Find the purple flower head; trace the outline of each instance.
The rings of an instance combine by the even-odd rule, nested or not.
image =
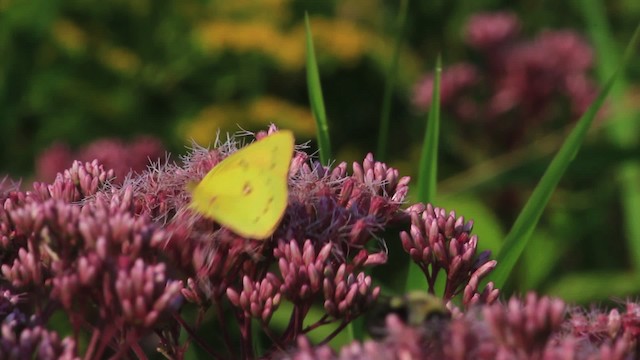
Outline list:
[[[573,72],[580,73],[590,69],[593,64],[593,51],[585,39],[576,32],[568,30],[562,30],[558,31],[543,31],[533,42],[543,53],[554,54],[552,58],[548,60],[551,65],[548,67],[553,68],[562,73],[569,73]]]
[[[108,343],[118,344],[116,334],[135,333],[132,338],[122,337],[122,349],[128,349],[127,341],[143,337],[161,320],[165,321],[180,305],[181,281],[170,279],[165,273],[166,264],[157,263],[158,254],[152,245],[163,241],[167,234],[148,217],[135,214],[134,198],[131,187],[119,188],[108,186],[112,174],[95,161],[91,163],[74,162],[71,167],[58,175],[52,184],[34,183],[34,191],[9,193],[0,209],[0,237],[2,241],[2,280],[0,286],[9,286],[12,292],[21,291],[24,306],[50,310],[46,312],[39,311],[40,323],[47,323],[47,316],[57,310],[66,311],[70,322],[76,331],[89,327],[104,336],[91,343],[87,353],[100,357]],[[32,331],[20,333],[20,338],[31,337],[45,359],[75,353],[75,344],[69,338],[60,342],[58,335],[43,328],[34,327]]]
[[[540,51],[547,54],[555,54],[550,58],[546,60],[550,62],[549,67],[549,72],[554,71],[558,77],[557,84],[558,92],[567,97],[570,101],[572,113],[575,117],[580,116],[595,99],[597,95],[597,87],[593,80],[592,81],[586,73],[593,67],[593,51],[585,39],[574,31],[546,31],[539,35],[535,42]]]
[[[38,323],[37,317],[25,313],[21,310],[28,298],[28,294],[16,295],[9,290],[5,289],[0,284],[0,359],[28,359],[32,358],[45,359],[80,359],[77,353],[76,343],[70,336],[61,340],[59,335],[54,331],[50,331]]]
[[[622,309],[613,309],[606,311],[595,309],[588,311],[576,307],[570,310],[568,319],[564,326],[566,337],[576,339],[576,352],[593,357],[598,356],[603,359],[628,359],[633,354],[637,352],[637,344],[640,339],[640,306],[637,302],[627,301]]]
[[[311,239],[320,246],[330,241],[336,246],[361,247],[388,223],[395,221],[400,214],[398,211],[407,194],[409,177],[399,177],[397,170],[374,160],[370,153],[361,164],[353,163],[353,175],[348,176],[346,163],[341,163],[332,170],[321,166],[317,162],[305,163],[303,157],[299,156],[294,157],[291,173],[289,205],[283,221],[282,232],[277,231],[275,236],[283,233],[285,238]]]
[[[99,162],[73,162],[70,168],[60,172],[52,183],[36,183],[29,192],[0,181],[0,358],[123,358],[135,353],[141,358],[149,343],[168,357],[183,359],[190,346],[196,346],[215,358],[225,358],[242,351],[242,358],[341,359],[570,359],[633,359],[640,335],[640,305],[627,301],[625,308],[606,312],[565,312],[564,302],[532,294],[503,303],[497,302],[498,291],[491,282],[483,288],[478,284],[497,266],[488,252],[479,253],[471,222],[451,212],[418,203],[402,211],[410,180],[369,154],[361,163],[324,166],[313,160],[298,145],[289,170],[289,201],[282,220],[271,238],[260,241],[243,238],[227,228],[190,210],[188,184],[199,181],[210,169],[239,148],[236,137],[211,150],[195,147],[182,163],[155,162],[144,172],[128,176],[121,184],[112,182],[114,173]],[[426,274],[432,294],[438,274],[446,277],[443,300],[454,315],[439,322],[404,322],[393,314],[384,319],[385,338],[354,343],[335,351],[324,345],[359,316],[368,311],[381,292],[366,267],[386,264],[388,254],[380,234],[394,223],[410,225],[400,236],[404,249]],[[70,335],[47,328],[53,313],[65,313],[72,329]],[[253,348],[256,324],[271,342],[265,353],[255,354]],[[314,346],[306,335],[330,323],[337,327]],[[281,314],[290,316],[284,326],[276,329],[271,322]],[[180,314],[184,304],[196,313],[194,322]],[[211,318],[219,330],[206,332],[199,327]],[[546,46],[563,48],[564,40],[550,40]],[[79,353],[77,343],[86,333],[90,337]],[[277,130],[273,127],[254,136],[258,139]],[[453,305],[453,297],[460,296],[462,307]],[[210,346],[214,337],[221,347]]]
[[[627,333],[614,336],[592,337],[587,334],[576,334],[565,331],[572,321],[565,320],[565,305],[561,300],[540,296],[530,293],[523,299],[513,298],[505,303],[483,304],[468,310],[462,316],[456,317],[429,329],[429,325],[411,326],[402,321],[394,314],[387,316],[385,326],[387,335],[381,340],[356,341],[342,348],[337,354],[325,346],[312,346],[305,337],[298,338],[296,348],[285,353],[278,353],[274,358],[299,359],[456,359],[500,360],[519,359],[556,360],[593,359],[622,360],[634,359],[638,338]]]
[[[457,217],[454,211],[448,213],[443,209],[434,207],[430,204],[416,204],[406,210],[411,217],[411,228],[409,232],[403,231],[400,236],[404,249],[420,267],[424,273],[429,284],[429,292],[433,294],[436,278],[441,270],[446,273],[447,281],[443,298],[446,302],[463,291],[463,304],[467,306],[482,301],[490,303],[496,300],[498,292],[490,282],[484,292],[478,293],[479,281],[495,268],[496,260],[489,260],[489,252],[476,255],[477,245],[477,235],[471,235],[472,221],[465,222],[463,217]]]
[[[56,332],[48,330],[42,326],[26,324],[18,320],[16,316],[9,315],[0,324],[0,331],[2,335],[0,339],[0,358],[5,359],[29,359],[33,358],[42,359],[50,359],[79,360],[76,343],[72,338],[68,337],[61,339]]]
[[[461,130],[478,133],[477,128],[468,124],[474,124],[487,128],[492,141],[503,148],[511,148],[527,140],[528,134],[535,133],[532,128],[550,122],[558,117],[576,119],[585,111],[597,95],[597,88],[589,73],[593,64],[593,51],[585,40],[576,32],[568,30],[544,31],[532,39],[525,39],[519,33],[520,23],[515,14],[500,12],[478,14],[470,17],[466,26],[465,41],[471,47],[479,51],[480,60],[473,64],[461,62],[445,66],[441,79],[441,108],[465,125]],[[412,102],[417,109],[424,111],[430,107],[434,74],[428,73],[414,87]],[[569,106],[561,106],[560,99],[566,99]]]
[[[107,168],[112,169],[118,182],[122,182],[131,171],[138,172],[144,171],[150,160],[154,160],[162,156],[164,152],[164,147],[158,139],[148,136],[140,136],[127,143],[119,139],[111,138],[98,139],[73,153],[66,144],[58,143],[43,151],[36,161],[36,177],[42,181],[52,181],[58,173],[64,170],[75,160],[92,162],[96,160]]]
[[[179,269],[188,276],[187,287],[180,291],[187,300],[204,307],[211,305],[218,307],[226,299],[236,310],[235,314],[239,324],[247,324],[249,318],[258,318],[265,329],[281,301],[287,300],[295,305],[290,325],[275,342],[285,344],[292,342],[301,334],[335,321],[340,321],[342,327],[362,313],[373,301],[380,291],[362,271],[364,267],[386,263],[386,251],[364,248],[370,240],[380,241],[376,235],[389,223],[405,217],[400,208],[407,194],[409,178],[400,177],[397,170],[376,161],[370,153],[362,163],[353,163],[353,174],[349,176],[345,162],[331,168],[312,162],[299,146],[292,160],[289,173],[289,202],[282,221],[271,238],[264,241],[245,239],[213,221],[202,217],[188,209],[189,195],[185,190],[188,183],[196,183],[213,167],[240,147],[235,137],[211,150],[196,147],[183,160],[183,164],[159,164],[137,178],[131,185],[147,197],[134,197],[135,211],[149,215],[165,224],[167,237],[155,245]],[[302,321],[314,303],[323,303],[327,315],[305,329]],[[267,131],[254,135],[257,139],[267,136]],[[250,330],[243,328],[241,333],[249,335]],[[276,270],[270,264],[277,264]]]
[[[386,327],[388,334],[382,341],[378,341],[368,340],[363,343],[355,342],[342,348],[339,355],[339,359],[416,359],[425,358],[429,353],[425,347],[425,340],[420,330],[406,325],[396,315],[389,315],[386,320]]]
[[[449,66],[443,69],[441,76],[440,89],[440,99],[442,108],[450,108],[454,103],[459,101],[463,93],[477,84],[479,79],[478,69],[473,65],[466,63],[460,63]],[[432,102],[434,74],[427,74],[416,84],[413,94],[413,103],[415,107],[423,110],[430,108]]]
[[[141,259],[137,259],[130,269],[120,268],[114,285],[117,299],[121,307],[123,319],[125,323],[135,327],[140,327],[144,329],[150,329],[157,322],[161,315],[177,310],[180,304],[179,294],[182,288],[181,282],[176,280],[168,280],[167,278],[164,264],[148,265]]]
[[[278,307],[280,303],[281,295],[279,291],[280,285],[280,281],[278,277],[272,273],[268,273],[260,282],[252,282],[246,275],[243,279],[243,287],[241,292],[238,292],[232,288],[227,288],[227,296],[234,306],[243,310],[246,318],[253,317],[261,320],[265,323],[268,323],[273,313]]]
[[[372,279],[363,273],[359,273],[355,275],[352,273],[346,274],[346,265],[342,263],[336,272],[329,268],[325,269],[325,279],[323,283],[324,297],[325,298],[324,307],[328,314],[336,318],[343,318],[347,320],[353,319],[360,315],[363,311],[371,306],[378,296],[381,288],[372,286]]]
[[[18,305],[24,300],[22,296],[14,293],[8,289],[4,289],[0,287],[0,319],[3,319],[9,314],[18,308]]]
[[[95,161],[84,163],[76,160],[72,163],[70,168],[58,173],[54,182],[50,184],[38,182],[33,183],[33,191],[28,194],[36,201],[40,201],[48,199],[56,199],[61,200],[67,203],[78,202],[90,196],[94,195],[100,190],[111,182],[115,176],[113,170],[106,170],[96,159]]]
[[[203,174],[233,150],[224,147],[212,151],[196,149],[183,165],[157,163],[145,173],[129,179],[121,186],[109,184],[112,175],[96,161],[89,163],[75,162],[70,169],[58,175],[53,184],[36,183],[32,192],[9,192],[0,211],[2,240],[12,249],[2,267],[3,278],[14,288],[26,291],[25,302],[32,303],[52,300],[68,313],[72,325],[78,330],[88,324],[103,334],[122,334],[119,340],[109,335],[93,340],[87,353],[103,355],[107,344],[120,341],[123,350],[130,344],[127,336],[137,339],[154,329],[163,328],[160,347],[167,353],[180,354],[179,337],[172,317],[184,298],[204,309],[212,305],[222,314],[221,303],[227,299],[241,328],[243,348],[251,344],[250,318],[259,319],[263,329],[280,347],[290,343],[300,335],[332,322],[339,322],[338,330],[363,313],[379,295],[380,290],[363,271],[364,267],[386,263],[386,251],[364,247],[386,224],[407,219],[400,207],[408,191],[408,178],[401,178],[396,170],[367,156],[362,164],[353,164],[353,175],[348,175],[345,163],[331,169],[310,161],[299,151],[292,161],[289,184],[292,193],[286,214],[274,237],[263,242],[249,241],[210,220],[196,216],[186,208],[188,201],[185,184]],[[416,354],[418,343],[408,336],[415,330],[399,328],[397,337],[386,346],[385,352],[374,343],[364,344],[365,354],[402,352]],[[274,312],[285,299],[294,305],[291,323],[278,337],[269,330],[269,323]],[[304,318],[315,303],[322,303],[326,314],[315,323],[305,326]],[[50,289],[48,296],[33,297],[33,289]],[[171,275],[184,273],[186,287]],[[358,350],[355,345],[341,352],[345,356]],[[14,308],[4,306],[4,314]]]
[[[575,113],[579,109],[584,111],[584,103],[589,103],[594,99],[595,87],[586,78],[585,72],[589,70],[592,65],[592,51],[583,39],[575,33],[570,31],[549,31],[542,33],[536,40],[515,47],[504,54],[503,71],[498,74],[496,91],[490,102],[489,109],[489,116],[498,116],[507,112],[518,106],[522,107],[526,113],[535,116],[543,115],[547,105],[557,93],[563,95],[570,99]]]
[[[56,178],[57,174],[68,167],[74,161],[74,156],[70,148],[65,143],[55,143],[43,151],[36,160],[36,178],[44,182],[51,182]]]
[[[539,358],[555,332],[559,331],[564,320],[566,309],[565,305],[561,300],[544,297],[539,297],[533,293],[529,293],[523,301],[513,296],[505,306],[498,303],[483,308],[483,314],[499,347],[498,354],[499,358],[520,357]]]
[[[470,46],[483,51],[491,51],[507,45],[518,36],[521,25],[519,20],[515,14],[507,12],[497,12],[495,13],[482,13],[474,15],[468,21],[466,28],[466,41]]]
[[[333,246],[330,242],[326,244],[316,253],[313,244],[310,240],[306,240],[301,250],[296,240],[292,240],[288,242],[280,241],[277,248],[274,251],[274,255],[278,262],[280,273],[284,281],[279,290],[290,299],[297,301],[307,301],[314,296],[322,292],[323,282],[325,267],[330,266],[330,257]]]
[[[291,360],[333,360],[337,359],[337,356],[330,346],[326,345],[314,346],[306,336],[299,336],[296,340],[296,347],[286,352],[276,353],[273,357],[274,359]]]
[[[302,336],[297,339],[297,347],[285,354],[284,353],[276,354],[275,359],[285,359],[300,360],[305,359],[330,360],[359,360],[372,359],[376,360],[391,359],[431,359],[430,354],[425,347],[425,342],[420,330],[406,325],[396,315],[390,315],[386,321],[386,327],[389,335],[380,341],[368,340],[364,342],[354,342],[341,348],[337,355],[331,348],[325,345],[321,346],[312,346],[308,339]]]

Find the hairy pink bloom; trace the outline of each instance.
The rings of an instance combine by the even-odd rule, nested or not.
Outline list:
[[[182,163],[158,162],[141,174],[134,174],[119,185],[112,181],[115,172],[97,161],[86,163],[75,161],[51,183],[34,183],[32,190],[22,191],[14,184],[0,181],[0,358],[97,358],[147,354],[146,343],[171,358],[183,359],[189,346],[196,346],[214,358],[226,358],[240,351],[243,358],[342,359],[422,358],[427,359],[633,359],[640,335],[640,305],[629,301],[624,309],[603,312],[573,312],[565,319],[563,302],[529,293],[525,299],[513,298],[505,303],[497,302],[498,291],[491,282],[483,289],[478,285],[496,266],[487,253],[477,254],[477,237],[471,233],[473,223],[432,205],[415,204],[402,211],[410,180],[369,154],[349,169],[345,162],[329,168],[309,159],[299,146],[289,171],[289,201],[284,217],[272,237],[261,242],[244,238],[213,221],[190,211],[187,184],[199,181],[211,168],[240,147],[235,137],[211,150],[195,147]],[[384,339],[355,342],[336,352],[324,345],[356,318],[367,312],[381,292],[374,279],[367,274],[368,267],[386,265],[387,251],[381,235],[391,224],[406,226],[400,236],[405,252],[423,268],[432,289],[438,272],[447,277],[443,296],[454,315],[439,322],[414,320],[408,325],[392,315],[385,318]],[[65,313],[73,330],[67,338],[48,328],[52,314]],[[333,322],[338,326],[317,345],[310,344],[305,335]],[[271,342],[264,353],[254,354],[255,324]],[[271,322],[280,311],[291,311],[288,323],[274,331]],[[193,322],[182,316],[183,302],[197,313]],[[82,334],[89,337],[80,354],[77,347]],[[216,331],[201,331],[200,325],[219,326]],[[272,128],[255,136],[259,139],[276,130]],[[318,311],[323,312],[318,319],[307,316]],[[203,322],[213,317],[215,325]]]

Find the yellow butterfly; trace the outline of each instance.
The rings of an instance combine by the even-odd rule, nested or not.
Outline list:
[[[191,191],[192,198],[190,208],[228,228],[237,234],[251,239],[265,239],[271,236],[283,217],[288,201],[288,174],[294,148],[294,137],[291,131],[278,131],[235,152],[213,167],[205,177]]]

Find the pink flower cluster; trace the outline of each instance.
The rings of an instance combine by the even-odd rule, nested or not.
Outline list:
[[[567,360],[586,359],[617,360],[636,359],[640,316],[637,303],[627,302],[625,311],[621,313],[616,309],[606,313],[596,311],[586,314],[582,311],[568,309],[562,300],[546,297],[541,297],[529,292],[524,298],[512,297],[508,302],[474,307],[465,313],[451,319],[447,325],[436,328],[410,327],[393,315],[389,315],[386,320],[388,337],[381,341],[356,342],[344,347],[337,353],[326,346],[312,346],[305,337],[298,338],[296,349],[282,354],[281,358],[294,360],[309,359],[325,360],[334,359],[436,359],[451,360],[462,359],[495,360],[525,359],[540,360]]]
[[[91,338],[85,353],[86,358],[100,358],[108,354],[123,354],[132,349],[139,350],[139,336],[159,326],[162,320],[180,307],[182,285],[180,280],[170,278],[165,265],[159,260],[158,244],[169,235],[148,217],[133,213],[132,193],[129,187],[108,197],[107,180],[113,178],[113,171],[104,169],[98,162],[84,163],[76,161],[51,184],[34,183],[31,191],[12,191],[2,194],[0,212],[0,246],[2,255],[0,289],[13,306],[3,311],[1,324],[3,337],[0,343],[0,358],[29,358],[38,354],[44,358],[75,358],[79,338],[70,335],[63,338],[43,327],[56,311],[64,311],[75,334],[87,330]]]
[[[236,137],[212,150],[195,147],[179,163],[155,162],[144,172],[125,176],[121,184],[112,183],[115,174],[98,161],[73,163],[50,183],[35,182],[29,190],[22,190],[6,179],[0,182],[0,358],[87,359],[145,357],[157,350],[168,358],[183,359],[193,346],[212,358],[373,359],[625,359],[634,357],[640,332],[640,305],[629,301],[625,310],[602,313],[567,312],[564,302],[531,294],[501,303],[492,282],[480,289],[480,282],[497,266],[487,252],[477,254],[478,237],[471,233],[473,223],[433,205],[415,204],[402,210],[410,180],[368,154],[362,162],[329,167],[318,164],[298,146],[289,171],[289,202],[282,221],[271,238],[264,241],[249,240],[190,210],[187,184],[201,179],[215,165],[239,147]],[[387,316],[383,339],[352,343],[336,353],[325,344],[375,305],[381,291],[368,269],[388,262],[382,230],[389,241],[400,241],[408,255],[423,271],[433,295],[437,276],[446,277],[442,298],[453,316],[420,326],[408,325],[395,315]],[[49,327],[55,314],[64,314],[71,331],[63,332]],[[307,335],[332,323],[333,331],[312,345]],[[265,345],[263,352],[255,353],[256,334]],[[397,238],[389,237],[390,224],[401,228]],[[277,129],[257,134],[258,139]]]
[[[444,209],[435,208],[431,205],[416,204],[406,209],[411,217],[411,226],[409,231],[401,231],[400,236],[404,250],[410,255],[413,261],[417,263],[425,274],[428,284],[428,292],[434,293],[436,279],[442,270],[446,275],[446,283],[443,298],[447,302],[457,295],[463,293],[462,302],[465,307],[479,303],[492,303],[497,299],[499,292],[491,282],[483,289],[479,291],[478,287],[481,280],[495,268],[497,261],[489,259],[490,253],[486,252],[476,255],[478,237],[470,234],[474,222],[465,222],[463,217],[457,217],[454,211],[447,213]]]
[[[467,22],[465,36],[466,43],[479,53],[482,63],[476,64],[465,62],[450,65],[443,70],[441,80],[441,107],[458,120],[466,123],[485,124],[494,134],[502,134],[512,142],[520,140],[525,130],[556,118],[561,114],[556,110],[563,104],[557,99],[566,99],[572,117],[576,118],[582,114],[596,97],[597,90],[588,73],[593,64],[593,51],[585,40],[574,31],[566,30],[544,31],[532,40],[522,39],[519,34],[520,21],[513,13],[499,13],[474,14]],[[421,110],[429,108],[432,100],[433,74],[428,74],[414,87],[413,104]]]
[[[163,156],[165,151],[161,141],[151,136],[140,136],[127,143],[117,138],[105,138],[94,141],[74,152],[65,143],[56,143],[43,151],[36,161],[36,178],[41,181],[49,182],[54,180],[57,173],[62,172],[72,164],[74,160],[89,162],[95,160],[107,168],[113,170],[117,180],[120,184],[131,171],[138,172],[145,170],[150,160],[155,160]]]
[[[354,163],[350,175],[345,162],[330,169],[314,161],[300,148],[296,153],[289,172],[289,204],[283,220],[271,239],[259,241],[244,238],[188,209],[190,195],[186,190],[189,183],[198,181],[213,167],[239,146],[236,138],[211,150],[196,147],[178,163],[154,162],[143,173],[123,175],[121,182],[114,183],[115,171],[98,160],[87,162],[75,161],[50,183],[35,182],[30,190],[22,191],[5,181],[0,189],[0,254],[2,258],[0,288],[9,300],[0,303],[0,323],[7,334],[0,343],[0,359],[7,354],[28,358],[44,350],[62,357],[102,358],[106,356],[121,358],[131,353],[141,354],[158,349],[168,357],[182,358],[190,345],[195,343],[212,357],[223,358],[236,355],[240,349],[244,358],[254,357],[253,328],[256,323],[272,343],[272,349],[287,348],[298,336],[335,322],[338,328],[324,340],[329,340],[370,307],[381,291],[364,268],[385,264],[387,257],[384,246],[366,247],[371,240],[380,241],[376,235],[392,222],[403,222],[406,216],[400,208],[408,191],[409,178],[399,176],[398,171],[367,156],[362,163]],[[61,337],[44,326],[55,312],[65,313],[74,332]],[[284,300],[293,305],[288,326],[275,332],[270,322]],[[196,333],[207,312],[216,312],[220,330],[204,337]],[[304,320],[316,304],[322,304],[325,315],[311,323]],[[195,308],[200,315],[193,324],[182,317],[182,309]],[[89,334],[89,342],[82,354],[77,351],[80,334]],[[191,341],[183,342],[179,334],[183,331],[190,335]],[[211,347],[221,340],[224,348]],[[112,154],[125,155],[112,147]],[[267,136],[263,131],[256,138]]]
[[[271,239],[263,242],[249,241],[214,223],[183,210],[187,200],[184,195],[168,189],[175,179],[181,179],[182,184],[199,179],[237,146],[230,142],[213,151],[197,148],[184,159],[185,166],[178,168],[167,167],[157,173],[140,194],[158,194],[170,204],[176,204],[159,212],[151,210],[154,216],[169,219],[165,228],[173,235],[162,245],[167,255],[188,277],[188,287],[183,290],[183,297],[196,304],[217,306],[227,301],[238,310],[233,313],[240,328],[242,349],[251,349],[251,319],[255,319],[277,348],[285,348],[300,335],[331,323],[338,323],[338,330],[327,337],[326,342],[366,310],[381,292],[364,268],[386,263],[386,252],[367,249],[365,245],[390,222],[399,221],[404,216],[399,207],[407,194],[409,178],[399,176],[397,171],[367,156],[362,164],[353,163],[353,174],[348,174],[346,162],[331,169],[309,159],[306,153],[297,150],[290,168],[289,201],[283,220]],[[272,315],[285,300],[293,305],[290,323],[276,335],[268,326]],[[305,325],[304,320],[317,302],[323,304],[325,315],[313,323]],[[142,209],[157,209],[158,199],[147,197],[139,199]],[[220,332],[227,331],[222,325]]]

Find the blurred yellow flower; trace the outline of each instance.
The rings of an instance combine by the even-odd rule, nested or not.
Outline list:
[[[265,127],[272,123],[276,125],[280,128],[292,129],[295,133],[307,137],[313,137],[316,131],[313,116],[308,108],[296,105],[279,98],[266,96],[256,100],[249,106],[248,113],[248,117],[252,123]]]
[[[281,32],[272,24],[264,21],[240,22],[236,22],[224,20],[217,20],[205,24],[200,27],[198,32],[199,38],[202,44],[207,50],[217,52],[229,50],[239,53],[244,53],[253,51],[265,54],[276,61],[282,66],[286,68],[299,68],[303,65],[304,53],[303,43],[298,46],[292,42],[288,35]]]
[[[339,61],[344,62],[350,65],[357,61],[370,50],[369,44],[371,40],[371,36],[366,30],[359,27],[354,23],[338,19],[332,19],[321,17],[314,17],[310,19],[311,27],[317,54],[324,54],[335,57]],[[301,23],[297,30],[304,36],[304,27]]]
[[[281,30],[277,25],[270,22],[258,20],[246,21],[219,20],[208,21],[201,25],[197,33],[197,37],[206,50],[217,52],[228,50],[239,53],[244,53],[253,51],[261,53],[271,58],[284,68],[293,71],[299,71],[305,64],[305,29],[303,23],[299,23],[289,31]],[[317,49],[316,53],[320,59],[333,59],[349,66],[354,64],[364,56],[376,51],[375,47],[380,44],[375,35],[367,30],[351,22],[345,20],[320,17],[314,17],[310,19],[315,45]]]
[[[84,31],[71,21],[64,19],[59,19],[53,24],[52,35],[55,42],[56,42],[67,51],[75,53],[83,52],[85,50],[87,42],[87,35]]]
[[[179,131],[183,138],[189,141],[193,140],[200,145],[207,146],[214,143],[218,132],[225,129],[230,131],[232,126],[236,126],[237,122],[240,118],[239,113],[239,108],[233,105],[210,105],[200,111],[193,120],[183,123]]]
[[[136,54],[124,48],[118,47],[102,46],[98,53],[99,60],[106,66],[111,69],[119,72],[129,74],[137,72],[140,67],[140,59]]]
[[[211,13],[216,15],[219,18],[242,19],[255,21],[260,20],[276,23],[282,23],[290,18],[290,13],[288,3],[292,0],[235,0],[233,1],[214,1],[211,5]]]
[[[307,108],[290,103],[285,100],[273,97],[261,97],[248,104],[235,103],[220,105],[210,105],[203,109],[191,120],[183,124],[179,131],[186,140],[193,140],[202,145],[208,145],[214,141],[218,130],[227,131],[236,131],[242,128],[253,130],[265,129],[269,124],[273,123],[279,127],[290,129],[302,137],[309,138],[315,136],[315,124],[311,112]]]
[[[385,23],[385,19],[389,17],[389,13],[383,5],[382,0],[342,0],[336,3],[336,16],[344,20],[361,24],[365,24],[378,29],[383,27]]]
[[[195,34],[204,49],[213,53],[231,51],[240,54],[254,52],[262,54],[271,59],[281,68],[290,71],[300,71],[305,65],[305,28],[302,21],[289,29],[280,28],[278,23],[264,19],[252,19],[245,21],[226,19],[214,19],[201,24]],[[386,70],[389,64],[393,50],[393,42],[391,38],[377,33],[355,22],[345,19],[314,16],[310,19],[316,53],[319,63],[330,61],[338,62],[346,66],[353,66],[366,56],[371,58],[377,65]],[[398,79],[400,84],[412,83],[420,71],[419,61],[410,53],[405,51],[400,54]],[[282,0],[269,0],[275,3]]]

